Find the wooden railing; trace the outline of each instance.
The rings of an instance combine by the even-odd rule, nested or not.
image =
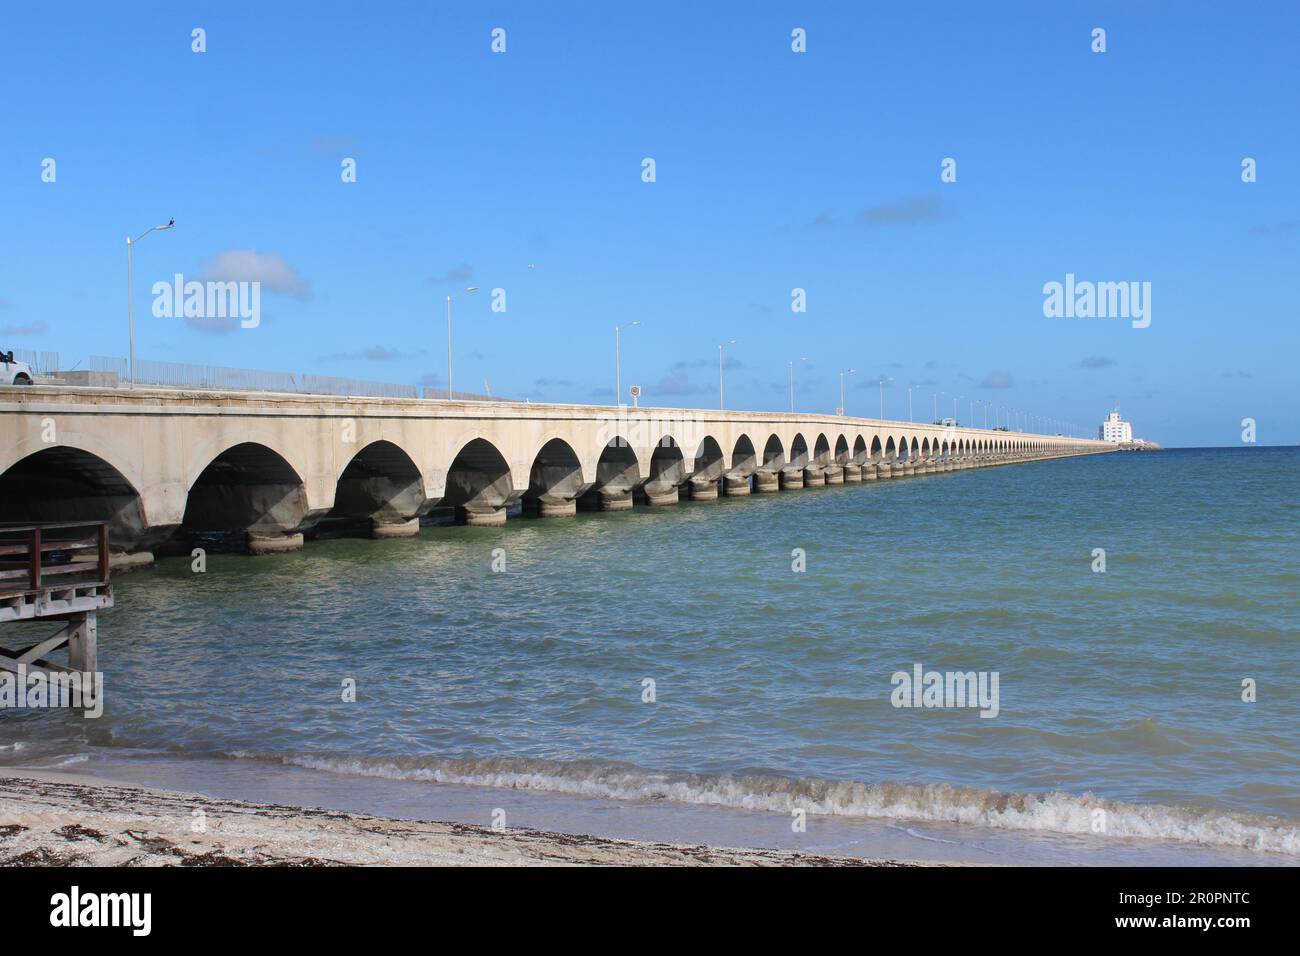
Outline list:
[[[64,583],[74,583],[66,580],[46,583],[47,578],[65,578],[74,575],[86,575],[85,579],[75,583],[107,584],[110,577],[108,531],[107,521],[76,521],[29,524],[0,524],[0,595],[7,595],[35,592]],[[94,551],[94,560],[78,559],[77,552]]]

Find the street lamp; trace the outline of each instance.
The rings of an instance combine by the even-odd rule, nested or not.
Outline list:
[[[789,385],[790,407],[790,412],[794,414],[795,408],[795,398],[793,372],[793,359],[788,363],[789,367]],[[801,362],[806,363],[808,358],[801,356]]]
[[[447,370],[448,374],[447,397],[450,402],[452,397],[452,294],[447,294],[446,299],[447,343]],[[479,289],[472,286],[464,289],[464,293],[473,293]]]
[[[174,229],[175,221],[174,217],[166,224],[153,227],[142,234],[134,240],[128,235],[126,241],[128,265],[128,312],[129,334],[129,358],[131,387],[133,388],[136,382],[134,348],[134,334],[132,296],[132,246],[153,232]]]
[[[883,385],[894,380],[891,376],[887,378],[882,378],[878,381],[880,397],[880,420],[884,421],[883,396]],[[909,386],[909,418],[910,420],[911,397],[911,386]]]
[[[621,390],[621,350],[620,339],[621,331],[624,326],[615,326],[616,350],[616,407],[622,407]],[[635,320],[625,327],[639,326],[641,324],[639,320]]]
[[[724,390],[723,367],[723,358],[724,344],[718,345],[719,359],[719,390],[720,410],[724,410]],[[736,340],[730,340],[725,344],[736,345]]]
[[[909,383],[908,388],[908,409],[909,423],[913,422],[913,414],[912,393],[914,385]]]
[[[855,369],[850,369],[839,371],[840,381],[840,414],[845,416],[846,412],[845,401],[844,378],[846,374],[851,374],[855,373]]]

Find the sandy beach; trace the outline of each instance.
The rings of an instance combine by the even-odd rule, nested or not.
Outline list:
[[[319,866],[418,865],[469,866],[596,865],[676,866],[728,865],[745,866],[908,866],[920,864],[891,860],[871,860],[780,851],[625,841],[511,828],[503,831],[463,824],[400,820],[320,809],[216,799],[204,796],[118,785],[83,776],[24,770],[0,773],[0,866]]]

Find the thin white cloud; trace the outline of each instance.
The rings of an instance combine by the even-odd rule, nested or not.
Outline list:
[[[230,250],[219,253],[206,264],[199,278],[203,281],[233,281],[260,282],[262,289],[305,300],[311,297],[310,287],[282,257],[273,253],[264,253],[253,250]]]

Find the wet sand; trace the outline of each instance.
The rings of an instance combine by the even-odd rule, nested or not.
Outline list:
[[[80,865],[85,866],[424,866],[634,865],[639,866],[913,866],[913,862],[818,855],[779,850],[731,848],[626,841],[512,828],[501,830],[455,823],[409,821],[312,808],[217,799],[198,795],[118,785],[80,775],[23,770],[0,773],[0,866]]]

